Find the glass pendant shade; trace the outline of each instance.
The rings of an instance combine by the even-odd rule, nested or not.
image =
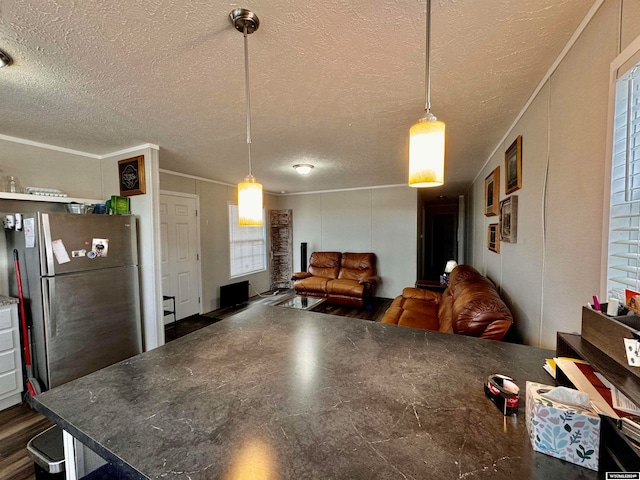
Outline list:
[[[444,184],[444,162],[445,140],[445,123],[437,120],[434,116],[430,115],[420,120],[410,128],[409,177],[409,186],[419,188],[440,186]]]
[[[263,222],[262,201],[263,201],[262,190],[262,185],[256,181],[255,177],[248,175],[243,181],[238,184],[238,224],[241,226],[262,226]]]

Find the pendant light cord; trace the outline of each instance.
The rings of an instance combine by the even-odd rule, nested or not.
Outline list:
[[[425,80],[426,89],[425,96],[426,100],[425,105],[425,111],[430,114],[431,110],[431,87],[430,83],[431,79],[430,70],[430,49],[431,17],[431,0],[426,0],[426,28],[425,32],[426,40],[426,57]]]
[[[252,174],[251,151],[251,104],[250,100],[249,77],[248,45],[248,36],[247,25],[245,24],[243,29],[244,43],[245,71],[245,90],[246,100],[247,122],[247,144],[248,148],[249,170],[249,176],[253,175]]]

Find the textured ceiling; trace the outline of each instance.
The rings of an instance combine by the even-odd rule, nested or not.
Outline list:
[[[147,143],[159,144],[161,168],[236,184],[248,173],[242,35],[231,26],[227,15],[236,7],[250,8],[260,17],[261,27],[249,37],[252,111],[253,173],[269,192],[299,192],[407,183],[408,129],[424,112],[425,0],[372,0],[251,0],[240,4],[213,0],[121,0],[113,2],[94,0],[0,0],[0,46],[14,58],[14,66],[0,70],[0,133],[99,155]],[[437,191],[451,195],[465,191],[589,10],[593,0],[434,0],[432,7],[432,112],[447,125],[447,158],[446,185]],[[312,163],[316,167],[309,176],[299,177],[291,167],[297,163]]]

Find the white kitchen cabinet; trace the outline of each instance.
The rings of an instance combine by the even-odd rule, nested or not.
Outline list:
[[[0,411],[17,404],[21,403],[22,399],[23,385],[23,379],[21,355],[21,348],[18,315],[18,300],[13,298],[0,296]]]

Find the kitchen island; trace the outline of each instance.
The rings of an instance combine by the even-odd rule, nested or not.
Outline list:
[[[260,478],[265,479],[394,479],[525,478],[554,479],[597,478],[596,472],[532,451],[526,429],[524,413],[524,381],[552,382],[542,367],[544,359],[554,354],[549,350],[271,306],[256,306],[170,343],[44,393],[33,399],[34,407],[131,478],[172,479]],[[522,390],[519,415],[506,417],[484,396],[483,383],[494,372],[513,377]]]

